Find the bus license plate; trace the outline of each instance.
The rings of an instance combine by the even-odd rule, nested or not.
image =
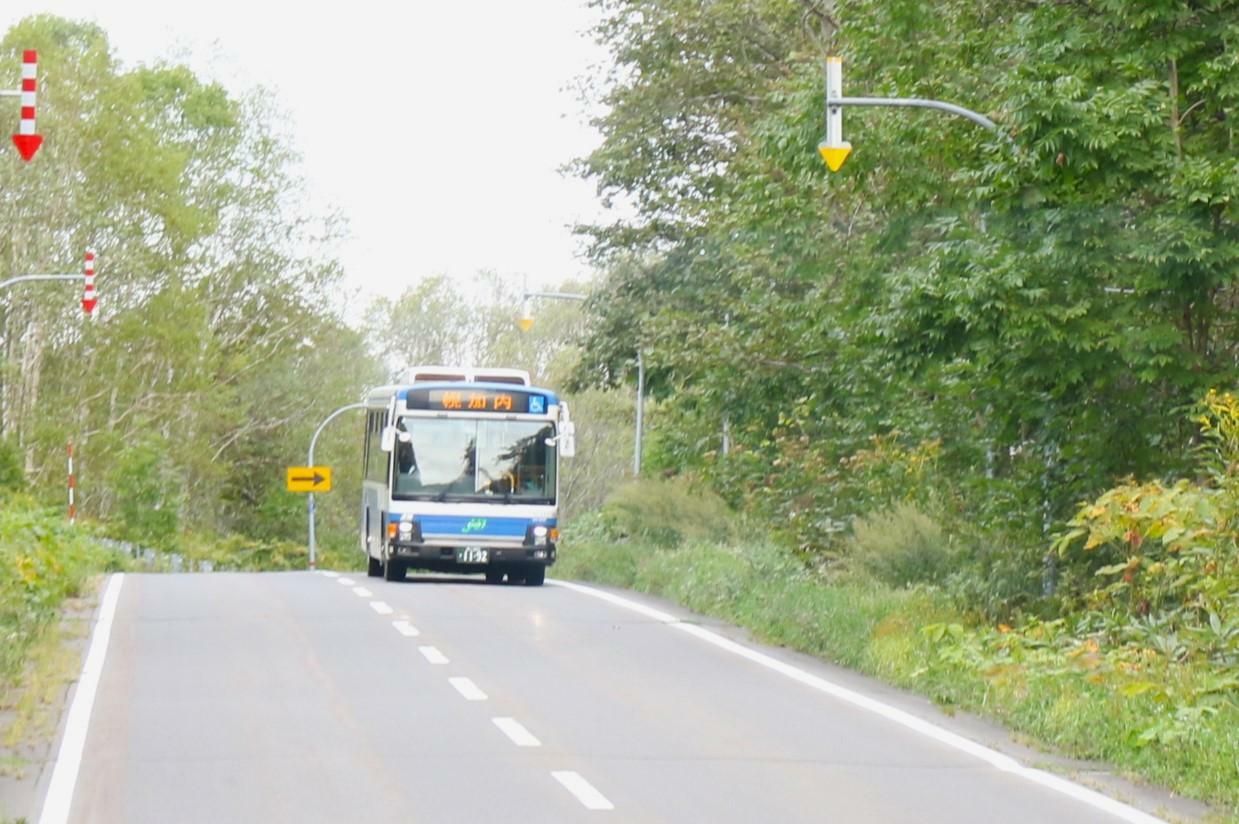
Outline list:
[[[489,562],[489,553],[487,549],[478,547],[463,547],[456,550],[456,560],[458,563],[475,564],[484,564]]]

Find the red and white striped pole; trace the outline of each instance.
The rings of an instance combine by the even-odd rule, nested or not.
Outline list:
[[[97,298],[95,284],[95,265],[96,255],[93,249],[87,249],[85,253],[84,272],[84,290],[82,302],[82,307],[88,318],[93,316],[92,314],[97,305]]]
[[[74,524],[76,517],[75,494],[76,484],[73,461],[73,445],[70,441],[67,446],[68,470],[68,519],[70,524]]]
[[[20,94],[21,113],[18,133],[11,137],[24,161],[30,161],[41,146],[43,138],[36,133],[37,54],[37,50],[25,50],[23,54],[22,75]]]

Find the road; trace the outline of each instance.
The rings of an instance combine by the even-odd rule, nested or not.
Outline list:
[[[1046,774],[1021,767],[887,702],[840,687],[835,670],[794,655],[728,639],[734,631],[715,631],[635,597],[554,584],[539,588],[489,586],[464,579],[415,578],[403,583],[309,572],[274,574],[127,575],[111,584],[119,590],[76,775],[66,781],[59,764],[42,820],[53,819],[58,794],[72,822],[568,822],[605,820],[653,822],[1081,822],[1154,820]],[[67,726],[89,691],[85,678]]]

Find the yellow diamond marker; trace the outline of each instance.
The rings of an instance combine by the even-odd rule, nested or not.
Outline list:
[[[843,165],[852,150],[851,144],[844,143],[836,146],[819,145],[819,152],[824,160],[830,171],[837,172]]]
[[[527,332],[532,328],[534,321],[532,317],[523,317],[518,319],[517,323],[522,332]]]

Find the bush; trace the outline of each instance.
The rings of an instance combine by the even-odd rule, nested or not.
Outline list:
[[[620,538],[637,538],[662,546],[701,541],[727,541],[732,534],[733,514],[724,501],[714,493],[693,488],[684,480],[642,479],[620,486],[610,497],[602,509],[605,526]]]
[[[19,496],[4,499],[0,506],[0,682],[10,679],[17,673],[31,644],[54,618],[63,599],[79,595],[86,578],[102,569],[119,567],[120,559],[95,543],[79,528],[69,527],[61,512],[41,509],[31,500]]]
[[[901,503],[891,508],[854,521],[852,534],[847,543],[847,555],[858,566],[883,583],[898,587],[905,587],[920,583],[942,584],[954,567],[950,542],[939,524],[909,503]]]
[[[26,485],[23,471],[21,454],[15,445],[8,441],[0,441],[0,490],[15,491],[24,489]]]
[[[281,571],[306,569],[308,565],[308,549],[304,544],[288,541],[257,539],[235,533],[221,536],[198,534],[182,536],[179,541],[179,547],[187,560],[193,563],[208,561],[217,571]]]

